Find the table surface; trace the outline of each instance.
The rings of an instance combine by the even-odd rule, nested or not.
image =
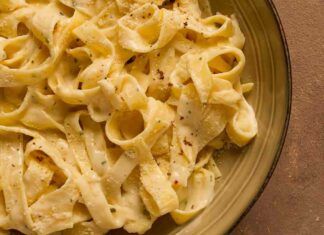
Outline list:
[[[312,234],[317,235],[324,234],[324,65],[324,0],[273,0],[279,13],[286,35],[290,51],[292,65],[293,85],[293,92],[292,109],[288,133],[280,160],[268,185],[260,198],[251,210],[231,234],[236,235],[265,235],[270,234],[281,235]]]

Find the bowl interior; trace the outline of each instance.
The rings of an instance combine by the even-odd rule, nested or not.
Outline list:
[[[255,108],[259,129],[258,137],[248,146],[241,150],[234,150],[219,157],[217,161],[223,176],[217,183],[217,195],[210,205],[192,221],[182,226],[177,226],[169,216],[165,216],[157,221],[147,234],[151,235],[192,234],[222,234],[227,232],[238,220],[243,213],[256,198],[258,193],[268,178],[271,171],[274,167],[280,153],[284,139],[290,110],[290,93],[289,62],[280,30],[273,9],[267,0],[247,0],[243,1],[237,0],[209,0],[212,13],[218,12],[228,15],[235,14],[239,21],[242,30],[246,38],[246,44],[244,50],[247,61],[246,67],[242,77],[242,82],[255,82],[254,90],[248,95],[248,101]],[[111,232],[113,234],[128,234],[120,230]]]

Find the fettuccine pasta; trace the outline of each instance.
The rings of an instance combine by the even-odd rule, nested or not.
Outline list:
[[[245,57],[242,51],[245,40],[235,17],[219,14],[208,16],[201,10],[199,0],[0,0],[0,232],[5,233],[13,229],[25,234],[48,234],[58,232],[65,234],[104,234],[114,229],[123,228],[130,233],[144,234],[161,215],[170,214],[176,223],[181,224],[190,220],[207,206],[215,195],[215,181],[222,176],[213,156],[214,152],[232,144],[242,147],[249,143],[257,133],[257,123],[253,109],[244,98],[244,93],[252,89],[253,83],[241,84],[240,79],[245,63]]]

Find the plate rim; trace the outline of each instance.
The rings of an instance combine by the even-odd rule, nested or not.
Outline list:
[[[250,211],[255,204],[260,198],[265,189],[269,182],[272,176],[281,156],[282,152],[284,146],[288,131],[290,122],[292,101],[292,73],[290,53],[285,31],[277,9],[273,1],[274,0],[268,0],[264,1],[268,4],[277,26],[279,30],[282,44],[284,48],[285,60],[287,71],[286,77],[287,81],[287,103],[286,116],[283,130],[278,147],[276,151],[275,157],[272,164],[270,169],[265,179],[257,193],[253,198],[241,215],[238,218],[235,223],[231,226],[226,234],[230,234],[234,230]]]

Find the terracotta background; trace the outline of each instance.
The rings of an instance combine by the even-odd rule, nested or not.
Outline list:
[[[289,46],[292,64],[293,86],[293,97],[291,118],[288,133],[283,151],[277,167],[268,185],[260,198],[255,205],[234,231],[231,235],[265,235],[269,234],[282,235],[294,235],[305,234],[320,235],[324,234],[324,63],[324,0],[273,0],[276,6],[283,24]]]

